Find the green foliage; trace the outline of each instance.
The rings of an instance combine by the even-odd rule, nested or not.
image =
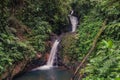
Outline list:
[[[104,20],[107,19],[107,22],[106,27],[107,27],[100,37],[100,38],[98,41],[97,46],[95,50],[92,54],[89,59],[87,59],[86,67],[80,71],[80,74],[84,74],[86,75],[84,79],[83,77],[83,80],[119,80],[120,78],[120,63],[120,46],[119,48],[120,42],[120,20],[120,6],[118,6],[120,2],[117,0],[100,0],[102,1],[96,0],[79,0],[81,1],[76,1],[72,3],[72,6],[78,16],[82,16],[80,17],[80,21],[81,21],[76,33],[77,37],[77,39],[73,38],[76,36],[74,35],[68,34],[70,35],[65,35],[65,37],[63,37],[62,44],[62,53],[63,55],[67,55],[72,59],[71,63],[72,65],[72,61],[81,61],[83,57],[84,57],[91,47],[94,39],[100,28],[101,27]]]
[[[62,29],[68,24],[67,20],[67,16],[71,8],[71,6],[69,4],[72,2],[69,0],[52,0],[48,1],[46,0],[42,1],[43,0],[39,1],[41,2],[41,7],[40,5],[39,11],[41,12],[40,16],[41,15],[43,19],[49,21],[50,24],[52,24],[53,28],[52,28],[54,32],[59,33],[58,30],[59,32],[61,28]]]
[[[102,20],[100,19],[95,19],[96,16],[90,16],[92,15],[88,16],[90,15],[84,17],[84,22],[82,23],[81,24],[79,27],[78,31],[77,29],[79,37],[79,38],[77,42],[78,43],[80,44],[77,44],[80,52],[79,53],[80,56],[85,55],[83,54],[87,53],[91,46],[93,40],[99,30],[99,28],[100,28],[102,24]]]
[[[103,40],[97,45],[100,45],[96,48],[98,49],[94,52],[96,54],[93,56],[91,56],[89,64],[87,64],[87,67],[85,69],[86,75],[87,73],[87,78],[94,79],[92,78],[97,77],[101,80],[101,78],[104,80],[112,80],[116,79],[120,77],[120,65],[119,67],[120,59],[120,47],[117,45],[115,45],[120,43],[115,42],[110,41],[112,40],[105,41],[107,40]]]
[[[58,33],[60,33],[60,29],[63,29],[67,24],[68,26],[67,16],[71,8],[71,6],[69,5],[71,2],[72,1],[64,0],[49,0],[51,1],[43,0],[45,1],[41,0],[37,0],[33,1],[29,0],[25,0],[25,4],[22,11],[18,13],[16,13],[16,16],[21,20],[27,25],[31,27],[32,28],[37,24],[38,24],[39,21],[47,21],[52,27],[52,31]],[[17,11],[19,11],[18,9]]]
[[[77,14],[82,16],[81,18],[81,22],[77,31],[77,35],[79,35],[79,38],[75,45],[79,46],[77,47],[80,52],[76,54],[78,55],[79,53],[79,57],[78,60],[81,60],[83,57],[89,50],[92,45],[91,45],[93,40],[99,29],[102,25],[103,21],[108,18],[106,26],[107,27],[100,37],[99,42],[98,40],[97,46],[95,50],[92,54],[88,60],[86,67],[79,73],[83,73],[86,75],[84,79],[83,77],[83,80],[116,80],[120,78],[120,69],[119,65],[120,61],[119,55],[120,57],[120,46],[119,48],[120,42],[120,31],[119,33],[120,27],[119,23],[120,21],[119,17],[120,13],[120,6],[118,6],[120,2],[120,1],[116,0],[99,0],[101,1],[95,0],[81,0],[76,3],[77,5],[76,11],[82,10]],[[84,5],[90,6],[86,8],[85,8]]]
[[[49,37],[48,34],[51,33],[51,27],[47,22],[43,21],[39,22],[37,25],[36,23],[36,27],[35,25],[32,31],[32,35],[29,36],[29,41],[32,43],[30,43],[35,49],[36,50],[42,52],[46,51],[45,50],[45,43],[46,39],[50,38]]]
[[[9,67],[11,67],[14,63],[24,59],[29,58],[29,59],[34,58],[35,53],[39,51],[39,52],[44,53],[46,50],[45,42],[49,39],[49,34],[52,32],[60,33],[62,29],[63,29],[68,25],[67,16],[70,10],[74,8],[75,14],[73,15],[76,15],[80,17],[80,23],[76,32],[77,33],[71,33],[65,34],[61,42],[61,54],[63,54],[63,57],[67,55],[70,59],[70,62],[81,61],[91,47],[94,38],[102,25],[103,21],[107,19],[106,29],[105,30],[102,34],[99,39],[95,50],[87,61],[88,61],[86,65],[85,70],[83,69],[81,73],[87,74],[83,80],[119,80],[120,78],[120,46],[119,48],[120,42],[120,8],[119,3],[120,5],[120,0],[48,0],[23,0],[24,1],[22,5],[18,4],[20,3],[15,4],[14,1],[16,0],[1,0],[0,3],[0,56],[0,74],[1,74]],[[27,37],[23,41],[19,39],[19,37],[15,34],[10,33],[8,27],[8,19],[10,15],[14,16],[20,21],[28,27],[26,28],[30,29],[30,31],[22,36]],[[23,1],[21,0],[17,0],[18,2]],[[14,27],[16,26],[11,26]]]
[[[74,33],[66,33],[62,38],[61,45],[61,49],[60,50],[62,54],[61,54],[63,57],[63,59],[65,55],[66,56],[70,59],[69,60],[71,63],[77,60],[78,58],[78,54],[79,50],[76,49],[79,49],[75,47],[77,46],[75,45],[77,41],[78,37],[79,36]]]
[[[9,2],[9,0],[4,0],[6,1],[0,1],[0,33],[5,32],[6,32],[6,28],[7,22],[6,20],[9,15],[9,13],[7,13],[8,9],[7,10],[8,5],[7,5]]]
[[[2,1],[4,0],[0,1],[0,41],[0,74],[1,74],[9,68],[15,63],[22,60],[25,60],[26,58],[31,59],[35,57],[36,52],[40,52],[43,53],[46,51],[46,47],[45,43],[49,38],[49,34],[52,32],[60,33],[60,29],[64,28],[68,23],[67,21],[67,17],[68,13],[72,6],[68,5],[72,2],[71,1],[65,0],[49,0],[51,1],[43,0],[6,0]],[[20,24],[15,26],[11,26],[11,28],[15,33],[10,32],[10,29],[8,25],[8,20],[10,16],[14,16],[18,22],[22,22]],[[25,30],[21,28],[21,25],[25,24],[26,28]],[[20,27],[21,31],[19,34],[19,29],[13,29],[17,26]],[[26,33],[22,35],[22,31]],[[23,39],[22,41],[20,38],[21,36]]]
[[[9,66],[11,66],[16,62],[20,60],[26,59],[26,55],[27,57],[27,59],[32,58],[36,52],[35,51],[32,47],[28,46],[29,45],[28,42],[22,42],[20,41],[15,37],[11,35],[7,35],[3,33],[4,34],[0,34],[0,40],[3,42],[0,42],[0,74],[6,70]]]
[[[0,75],[7,70],[7,69],[12,67],[13,65],[14,64],[22,60],[30,60],[35,57],[35,55],[38,51],[42,53],[45,52],[45,41],[50,37],[48,36],[52,29],[50,23],[49,25],[49,21],[42,21],[44,20],[42,19],[47,17],[44,15],[42,16],[40,15],[44,13],[39,14],[41,11],[37,9],[42,7],[41,6],[39,2],[39,0],[34,1],[34,2],[30,0],[29,1],[24,0],[24,4],[21,6],[19,6],[19,3],[18,3],[14,5],[14,0],[6,0],[4,1],[0,1],[0,20]],[[29,32],[23,35],[20,34],[14,34],[10,32],[8,25],[8,20],[11,15],[17,17],[18,21],[21,21],[20,25],[17,25],[20,26],[23,24],[24,24],[28,27],[26,27]],[[20,40],[18,36],[19,35],[21,36],[19,37],[25,37],[25,40]],[[10,26],[14,28],[15,26]],[[13,9],[14,11],[14,12],[12,11]]]

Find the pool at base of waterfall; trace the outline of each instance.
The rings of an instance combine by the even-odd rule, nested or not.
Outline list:
[[[50,68],[52,69],[42,70],[37,70],[28,72],[20,76],[13,79],[14,80],[70,80],[70,79],[72,76],[73,75],[72,72],[66,69],[60,68]]]

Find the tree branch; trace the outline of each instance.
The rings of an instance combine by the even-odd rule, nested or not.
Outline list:
[[[88,53],[86,55],[76,69],[72,78],[70,79],[73,80],[74,80],[75,77],[78,72],[83,64],[87,59],[93,51],[95,48],[98,40],[102,32],[105,30],[106,26],[105,27],[107,20],[107,19],[103,22],[102,26],[96,36],[92,44],[92,46]]]

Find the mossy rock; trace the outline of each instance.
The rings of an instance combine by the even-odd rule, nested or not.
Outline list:
[[[74,62],[75,59],[76,61],[77,57],[77,50],[75,49],[77,49],[75,44],[76,44],[78,38],[76,33],[67,33],[63,34],[63,36],[61,42],[60,53],[62,57],[63,61],[63,63],[69,64],[70,62]]]

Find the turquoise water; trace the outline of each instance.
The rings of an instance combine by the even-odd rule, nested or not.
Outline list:
[[[71,76],[72,76],[72,72],[69,71],[65,69],[53,68],[54,69],[44,70],[39,70],[33,71],[26,73],[21,76],[19,76],[18,78],[12,79],[15,80],[70,80]]]

